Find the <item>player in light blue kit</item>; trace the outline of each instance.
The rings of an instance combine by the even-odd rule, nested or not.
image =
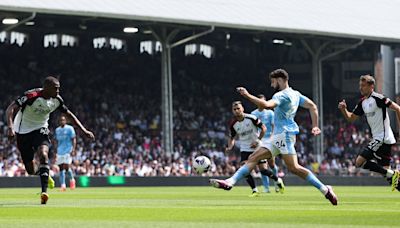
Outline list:
[[[266,126],[267,130],[262,139],[263,143],[267,143],[267,141],[271,138],[274,127],[274,113],[273,111],[269,109],[265,109],[261,106],[257,106],[259,107],[251,112],[251,114],[255,115],[258,119],[260,119],[262,123]],[[275,158],[273,157],[270,159],[268,159],[268,164],[272,171],[275,176],[277,176],[278,172],[278,168],[275,164]],[[262,182],[264,187],[264,192],[270,193],[269,186],[269,179],[266,175],[261,175]],[[284,188],[279,188],[276,182],[274,182],[275,188],[275,192],[279,192]],[[265,96],[262,94],[258,94],[258,98],[265,100],[266,100]],[[263,168],[267,169],[267,166]]]
[[[76,136],[74,128],[70,125],[67,124],[66,116],[60,116],[60,126],[55,130],[56,142],[57,154],[56,163],[60,168],[60,175],[61,191],[66,191],[66,187],[65,176],[67,171],[69,178],[70,189],[72,190],[75,189],[75,181],[72,170],[71,171],[70,164],[72,163],[72,159],[71,154],[75,153],[76,143]]]
[[[226,190],[230,190],[236,182],[246,176],[252,171],[261,159],[269,159],[276,155],[280,154],[290,172],[304,179],[319,190],[333,205],[337,205],[338,199],[331,186],[325,185],[310,171],[299,164],[294,146],[296,139],[296,135],[299,131],[297,123],[294,120],[298,107],[300,106],[309,110],[311,116],[312,124],[311,133],[315,136],[321,133],[318,125],[318,113],[317,106],[308,98],[303,95],[299,92],[290,88],[288,83],[289,77],[288,73],[282,69],[278,69],[270,73],[271,87],[278,91],[270,100],[266,101],[250,94],[244,87],[238,87],[237,90],[240,94],[258,106],[268,109],[274,109],[274,118],[275,128],[270,142],[265,143],[250,156],[245,165],[240,168],[233,176],[225,180],[210,179],[210,182],[214,187]]]

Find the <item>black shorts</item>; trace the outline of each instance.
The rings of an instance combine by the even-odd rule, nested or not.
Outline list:
[[[247,161],[249,157],[253,152],[246,152],[242,151],[241,154],[241,162],[243,162]],[[260,160],[258,164],[266,163],[268,161],[264,159],[265,160]]]
[[[367,160],[376,160],[379,165],[384,166],[388,166],[390,165],[391,157],[391,150],[392,144],[382,144],[378,146],[380,147],[375,146],[371,147],[371,142],[359,155],[363,157]]]
[[[46,145],[50,147],[49,131],[45,128],[41,128],[41,129],[33,131],[29,133],[23,134],[16,134],[17,136],[17,146],[21,154],[22,159],[24,163],[28,163],[34,159],[34,156],[37,151],[38,147],[42,145]]]

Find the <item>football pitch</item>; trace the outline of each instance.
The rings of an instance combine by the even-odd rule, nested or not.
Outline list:
[[[248,197],[250,191],[249,187],[236,187],[229,192],[209,187],[124,187],[102,188],[79,188],[73,191],[61,192],[54,190],[49,190],[50,198],[47,205],[40,205],[38,188],[26,188],[0,189],[0,227],[148,227],[279,227],[399,227],[400,213],[400,192],[391,192],[389,187],[334,187],[335,191],[339,197],[339,205],[335,208],[316,190],[311,187],[292,187],[288,186],[284,194],[274,193],[264,194],[260,197],[254,198]]]

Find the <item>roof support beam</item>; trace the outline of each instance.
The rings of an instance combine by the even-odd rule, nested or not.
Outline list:
[[[153,28],[151,28],[153,36],[160,42],[162,47],[161,68],[161,82],[162,115],[162,143],[164,150],[168,153],[173,153],[173,148],[174,144],[173,137],[173,102],[172,79],[171,52],[172,48],[173,48],[210,33],[214,31],[214,25],[211,28],[207,30],[197,34],[187,37],[173,43],[173,40],[178,34],[180,30],[176,28],[170,31],[165,27],[161,27],[160,31],[157,31]]]
[[[308,42],[304,39],[301,40],[304,47],[305,47],[312,57],[312,67],[313,97],[313,101],[318,105],[319,120],[318,125],[321,130],[321,135],[316,137],[316,139],[314,142],[314,153],[319,163],[323,160],[324,146],[324,127],[323,96],[323,87],[322,62],[325,60],[349,50],[353,49],[363,44],[364,38],[355,43],[346,45],[339,48],[333,44],[333,40],[323,41],[322,40],[322,44],[319,40],[314,39]],[[329,47],[333,47],[335,50],[329,53],[324,53]]]

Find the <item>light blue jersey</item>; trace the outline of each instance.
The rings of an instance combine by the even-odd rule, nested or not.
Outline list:
[[[75,136],[75,132],[73,127],[69,125],[66,124],[64,127],[58,127],[55,132],[55,134],[58,146],[57,147],[57,154],[60,155],[64,155],[72,152],[73,147],[72,140]]]
[[[298,107],[303,105],[308,98],[302,95],[301,93],[290,88],[287,88],[275,94],[272,99],[277,105],[274,110],[274,132],[270,140],[261,143],[261,147],[266,148],[272,155],[274,157],[280,154],[288,158],[297,156],[294,145],[296,141],[296,134],[300,132],[297,124],[294,120]],[[337,197],[330,186],[325,185],[310,171],[303,167],[301,168],[308,173],[304,179],[320,191],[333,205],[337,205]],[[225,183],[218,181],[213,185],[226,190],[226,186],[230,187],[228,190],[236,183],[249,175],[254,167],[251,167],[247,164],[245,164],[235,172],[235,173],[232,177],[225,180]],[[297,168],[297,159],[293,159],[292,166]],[[221,183],[225,184],[224,187]]]
[[[299,134],[299,129],[297,124],[294,120],[298,107],[304,103],[307,98],[299,92],[289,87],[275,94],[272,99],[277,105],[274,110],[274,121],[275,125],[274,130],[274,135],[280,134],[284,132],[291,134]]]
[[[266,126],[267,130],[263,138],[264,139],[269,139],[272,134],[272,126],[274,123],[274,112],[271,110],[263,109],[265,110],[260,111],[257,109],[255,109],[255,110],[251,112],[251,114],[256,116],[257,118],[261,120],[262,123]]]

